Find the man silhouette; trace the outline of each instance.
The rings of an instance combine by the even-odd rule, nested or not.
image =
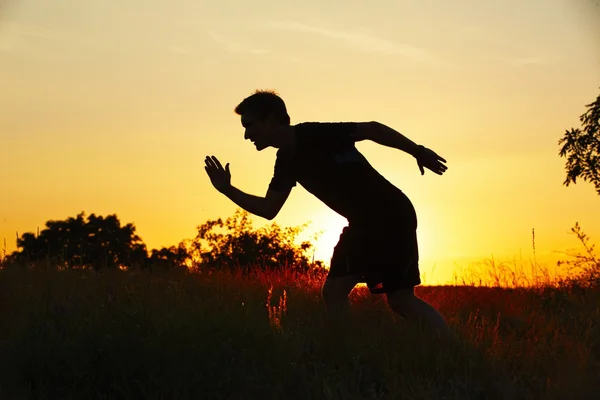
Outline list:
[[[431,150],[416,144],[398,132],[378,122],[308,122],[292,125],[284,102],[275,92],[258,90],[235,107],[245,131],[244,138],[253,142],[258,152],[270,146],[278,149],[272,178],[265,197],[250,195],[231,185],[229,162],[224,168],[215,156],[206,156],[205,169],[214,187],[242,208],[251,213],[270,220],[277,215],[297,182],[348,221],[334,250],[327,278],[322,288],[322,295],[328,315],[337,319],[348,311],[348,296],[357,283],[365,282],[372,294],[385,294],[391,310],[405,318],[441,331],[448,331],[447,323],[435,308],[414,295],[414,287],[421,283],[418,264],[417,225],[416,213],[408,197],[376,171],[355,147],[355,142],[366,140],[402,150],[414,157],[422,174],[428,169],[439,175],[446,171],[445,160]]]

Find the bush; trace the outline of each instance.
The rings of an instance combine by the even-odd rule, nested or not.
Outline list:
[[[247,269],[255,268],[270,269],[290,268],[305,271],[315,268],[323,268],[321,261],[314,262],[310,260],[308,254],[313,245],[308,240],[296,245],[297,237],[307,225],[295,227],[282,228],[276,223],[254,230],[247,211],[238,209],[233,216],[224,221],[220,218],[216,220],[210,220],[198,227],[198,233],[191,245],[189,251],[198,253],[201,264],[217,267],[241,267]]]

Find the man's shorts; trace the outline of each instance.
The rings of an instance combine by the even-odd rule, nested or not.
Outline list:
[[[414,225],[407,226],[406,224],[389,222],[386,226],[359,226],[350,224],[344,228],[332,255],[328,278],[342,277],[352,275],[360,275],[359,283],[366,283],[371,293],[379,294],[416,286],[421,283],[418,263],[419,258],[416,229]]]

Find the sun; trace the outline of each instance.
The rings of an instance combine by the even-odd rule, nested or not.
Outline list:
[[[347,224],[347,219],[332,212],[330,213],[323,213],[313,220],[313,227],[311,235],[318,234],[317,240],[312,240],[315,260],[320,260],[324,263],[326,267],[329,267],[331,257],[335,247],[338,242],[343,229]]]
[[[314,245],[307,255],[312,259],[322,261],[326,268],[330,268],[330,262],[334,249],[340,238],[341,233],[348,223],[346,219],[332,211],[326,209],[316,213],[312,219],[308,229],[298,238],[300,241],[308,240]],[[443,255],[445,250],[440,247],[445,246],[444,239],[440,235],[438,225],[440,222],[436,217],[437,214],[423,211],[419,219],[417,232],[420,258],[423,270],[427,275],[429,281],[433,275],[438,276],[440,273],[439,268],[432,272],[433,266],[438,264],[437,258]],[[319,234],[317,240],[313,239],[315,234]]]
[[[313,248],[315,260],[322,260],[326,266],[328,266],[335,247],[339,240],[343,229],[348,224],[346,219],[334,213],[324,213],[313,220],[313,226],[309,234],[311,237],[310,241],[314,246]],[[418,230],[419,242],[419,252],[424,255],[431,257],[433,250],[432,246],[432,241],[430,236],[432,232],[429,226],[420,226]],[[318,239],[314,241],[313,236],[318,233]]]

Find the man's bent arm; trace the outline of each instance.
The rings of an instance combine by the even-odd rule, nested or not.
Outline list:
[[[222,191],[222,193],[239,206],[245,210],[251,213],[267,219],[271,219],[268,214],[266,198],[252,195],[245,193],[231,185]]]
[[[416,157],[421,147],[397,131],[381,123],[373,121],[374,122],[369,122],[359,123],[356,135],[356,140],[361,140],[368,139],[378,144],[402,150]]]

